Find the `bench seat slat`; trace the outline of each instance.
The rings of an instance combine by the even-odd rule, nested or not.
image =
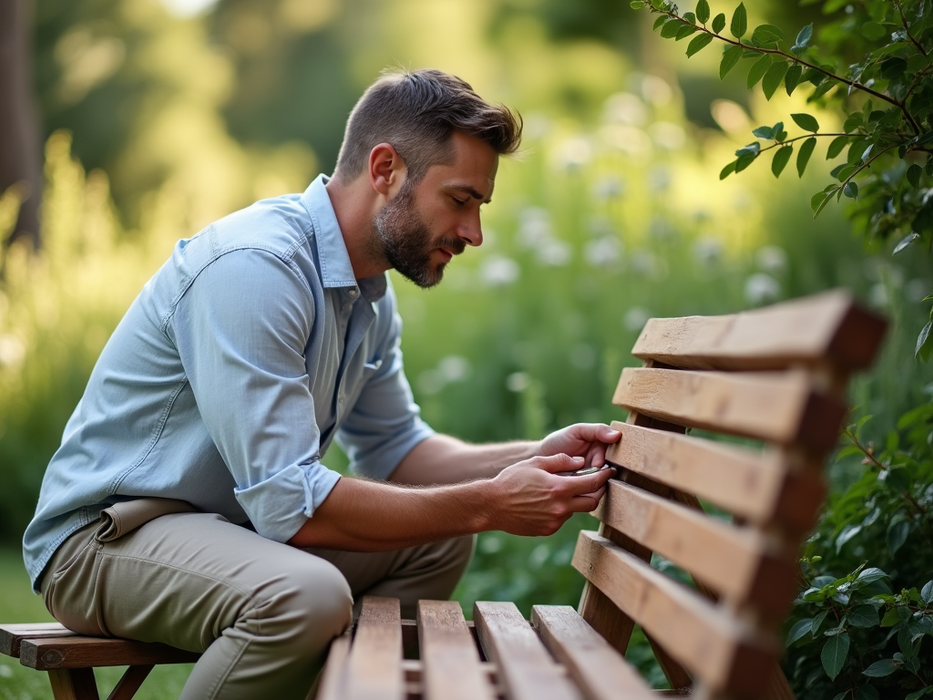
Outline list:
[[[607,449],[606,460],[678,490],[689,492],[710,503],[752,523],[763,525],[778,523],[795,533],[805,533],[812,527],[824,495],[823,480],[818,468],[798,468],[793,471],[786,453],[775,450],[764,452],[649,428],[613,421],[611,426],[622,433],[621,439]]]
[[[820,452],[828,450],[835,446],[839,428],[846,412],[845,405],[840,399],[815,390],[809,376],[803,372],[769,373],[742,373],[702,372],[648,368],[624,368],[612,402],[629,410],[668,422],[687,427],[699,428],[786,445],[798,443]]]
[[[495,662],[499,671],[499,680],[509,700],[581,700],[581,696],[558,665],[553,660],[528,622],[512,602],[476,602],[474,606],[474,621],[481,645],[487,658]]]
[[[655,694],[634,668],[600,635],[582,619],[574,609],[568,606],[543,606],[537,605],[532,607],[532,622],[550,652],[562,663],[588,700],[616,700],[621,697],[631,700],[654,700]]]
[[[494,700],[493,693],[481,664],[478,650],[464,618],[460,605],[454,601],[436,601],[422,600],[418,602],[417,616],[425,700]]]
[[[399,599],[366,595],[363,601],[352,646],[350,650],[345,681],[345,699],[350,700],[403,700],[405,696],[404,674],[402,668],[403,650]]]
[[[20,650],[20,661],[22,665],[39,670],[70,669],[87,667],[152,665],[176,663],[193,663],[200,657],[199,653],[174,648],[163,644],[141,642],[121,639],[80,637],[73,636],[42,639],[22,639]]]
[[[747,697],[755,697],[760,688],[761,678],[766,677],[779,655],[774,640],[749,627],[696,592],[670,579],[636,557],[594,532],[581,530],[573,559],[573,566],[606,595],[623,612],[635,621],[679,663],[688,668],[716,690],[726,689]]]
[[[863,369],[871,363],[880,344],[886,322],[880,317],[857,306],[848,292],[834,291],[778,305],[729,315],[707,317],[655,318],[648,321],[633,348],[633,355],[643,360],[656,360],[676,367],[702,369],[759,370],[788,368],[793,365],[818,365],[829,360],[848,370]]]
[[[0,654],[18,658],[20,651],[20,645],[23,639],[35,639],[40,638],[73,636],[77,633],[72,632],[56,621],[47,623],[11,623],[0,625]]]
[[[748,528],[740,528],[712,518],[699,511],[658,496],[617,480],[610,480],[607,494],[593,513],[598,519],[686,570],[719,593],[740,606],[753,599],[756,609],[766,614],[769,620],[781,620],[798,588],[795,553],[780,552],[758,531]]]

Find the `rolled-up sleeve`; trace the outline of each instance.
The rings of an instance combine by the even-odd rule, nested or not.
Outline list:
[[[313,295],[299,272],[273,253],[253,248],[226,252],[201,270],[179,301],[169,326],[205,425],[235,481],[235,497],[260,535],[283,543],[292,537],[326,498],[341,476],[320,463],[320,438],[304,355],[315,314]]]
[[[337,441],[350,459],[350,470],[373,479],[387,480],[408,452],[435,432],[422,420],[404,371],[401,347],[401,319],[395,309],[394,293],[390,286],[385,296],[380,302],[380,317],[386,325],[379,334],[380,343],[374,358],[366,370],[369,374],[356,403],[337,433]]]

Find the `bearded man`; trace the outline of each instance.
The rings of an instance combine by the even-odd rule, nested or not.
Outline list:
[[[560,474],[604,463],[605,446],[620,436],[605,425],[579,424],[536,441],[477,446],[434,433],[421,419],[403,370],[397,305],[385,271],[393,268],[422,288],[436,285],[453,257],[482,242],[480,207],[492,198],[499,156],[515,152],[520,142],[521,123],[507,108],[483,101],[465,81],[435,70],[384,75],[367,90],[351,113],[334,175],[317,177],[305,192],[262,201],[216,222],[176,247],[171,257],[142,290],[106,345],[46,473],[35,518],[25,533],[23,553],[35,587],[56,619],[79,633],[161,642],[202,653],[181,695],[187,699],[304,698],[316,677],[330,641],[352,622],[354,599],[364,594],[398,597],[409,617],[418,598],[447,599],[467,565],[476,533],[495,529],[522,535],[551,535],[572,513],[594,509],[611,470],[577,476]],[[335,438],[348,455],[356,478],[342,477],[320,461]]]

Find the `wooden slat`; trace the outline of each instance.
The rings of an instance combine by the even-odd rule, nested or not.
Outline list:
[[[759,451],[612,421],[612,427],[622,433],[621,439],[607,449],[606,459],[610,462],[679,490],[689,492],[745,520],[760,525],[779,523],[787,530],[799,534],[807,532],[812,528],[825,493],[822,476],[817,469],[793,464],[786,452],[779,450]]]
[[[532,622],[548,649],[564,666],[588,700],[616,700],[623,697],[627,700],[653,700],[654,693],[634,668],[569,606],[532,606]]]
[[[153,665],[146,665],[142,666],[130,666],[125,672],[117,684],[108,696],[107,700],[131,700],[143,683],[153,669]]]
[[[19,657],[20,644],[23,639],[34,638],[63,637],[77,635],[55,621],[48,623],[9,623],[0,625],[0,653],[14,657]]]
[[[800,371],[777,373],[730,373],[644,368],[625,368],[622,373],[613,400],[616,405],[672,423],[774,442],[783,445],[800,444],[816,451],[823,452],[835,446],[846,409],[841,400],[815,390],[807,373]]]
[[[869,365],[877,352],[886,326],[884,319],[857,306],[848,292],[835,291],[764,308],[725,316],[650,319],[635,344],[633,354],[643,360],[653,359],[677,367],[701,369],[736,369],[753,370],[780,369],[795,365],[816,365],[828,360],[847,370],[863,369]]]
[[[769,676],[778,655],[777,643],[718,608],[695,592],[657,572],[642,561],[593,532],[581,531],[573,560],[574,567],[596,586],[693,674],[717,690],[727,690],[743,696],[754,697],[760,693],[761,679]]]
[[[319,681],[318,692],[314,697],[318,700],[341,700],[345,697],[344,689],[347,667],[347,662],[351,645],[352,630],[348,629],[345,633],[334,639],[331,643],[326,662]]]
[[[405,696],[404,675],[402,669],[402,638],[399,599],[370,596],[365,596],[362,602],[362,607],[348,661],[343,697],[349,700],[402,700]]]
[[[475,602],[474,607],[474,621],[481,645],[487,658],[495,662],[499,670],[499,679],[509,700],[579,700],[580,694],[549,655],[528,622],[523,618],[515,605],[509,602]]]
[[[417,616],[425,700],[493,700],[493,693],[481,664],[476,644],[463,616],[459,603],[452,601],[437,601],[419,600]]]
[[[679,566],[740,607],[751,605],[768,620],[774,622],[783,618],[798,589],[794,552],[780,551],[759,532],[751,528],[740,528],[709,517],[699,511],[691,509],[616,480],[610,480],[607,493],[593,514],[607,524]]]
[[[141,642],[119,639],[80,637],[21,640],[20,661],[22,665],[40,670],[129,665],[152,665],[174,663],[191,663],[197,661],[201,654],[178,649],[162,644]]]

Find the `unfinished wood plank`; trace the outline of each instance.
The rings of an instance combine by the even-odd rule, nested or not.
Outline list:
[[[459,603],[452,601],[439,601],[419,600],[417,616],[425,700],[493,700],[494,696],[481,662],[473,637],[466,623]]]
[[[697,677],[718,691],[727,690],[746,697],[754,697],[760,693],[761,679],[769,675],[778,656],[778,645],[774,639],[755,630],[705,599],[699,594],[657,572],[644,562],[593,532],[581,531],[572,565],[667,650],[670,655]]]
[[[654,693],[636,670],[569,606],[532,606],[532,622],[548,649],[564,666],[588,700],[616,700],[621,697],[631,700],[652,700]]]
[[[797,591],[796,553],[779,549],[759,532],[751,528],[740,528],[709,517],[703,513],[616,480],[610,480],[606,494],[593,514],[608,525],[668,559],[711,587],[739,607],[753,606],[768,621],[775,622],[783,618]]]
[[[554,662],[528,622],[523,618],[513,602],[475,602],[474,607],[474,621],[480,642],[487,659],[494,661],[498,669],[498,677],[509,700],[578,700],[581,696],[558,665]]]
[[[158,643],[149,643],[120,639],[80,637],[43,639],[25,639],[21,641],[20,660],[22,665],[39,670],[79,668],[85,667],[151,665],[174,663],[193,663],[200,657],[199,653],[182,650]]]
[[[0,653],[18,658],[21,640],[29,638],[41,638],[75,636],[76,634],[57,622],[50,622],[46,623],[9,623],[0,625]]]
[[[757,373],[731,373],[643,368],[624,368],[613,399],[616,405],[686,427],[701,428],[734,435],[769,441],[783,445],[800,444],[818,452],[823,452],[835,446],[846,408],[840,399],[815,390],[807,372]]]
[[[344,684],[344,697],[348,700],[403,700],[405,696],[404,674],[402,668],[403,650],[399,599],[367,596],[362,600],[362,606],[347,664],[347,672]]]
[[[643,360],[653,359],[676,367],[702,369],[731,369],[754,370],[779,369],[797,365],[816,365],[828,360],[849,371],[868,367],[877,352],[887,323],[884,319],[858,306],[848,292],[838,290],[764,308],[723,316],[650,319],[635,344],[633,354]]]
[[[689,492],[745,520],[760,525],[769,525],[775,523],[796,534],[808,532],[813,525],[825,493],[822,475],[815,466],[792,463],[791,459],[784,450],[760,451],[613,421],[611,426],[622,433],[621,439],[607,449],[606,460],[678,490]]]
[[[347,662],[351,645],[352,635],[352,629],[348,629],[345,633],[334,639],[331,643],[323,670],[318,685],[317,693],[312,696],[319,700],[341,700],[345,697],[344,686],[347,669]]]

